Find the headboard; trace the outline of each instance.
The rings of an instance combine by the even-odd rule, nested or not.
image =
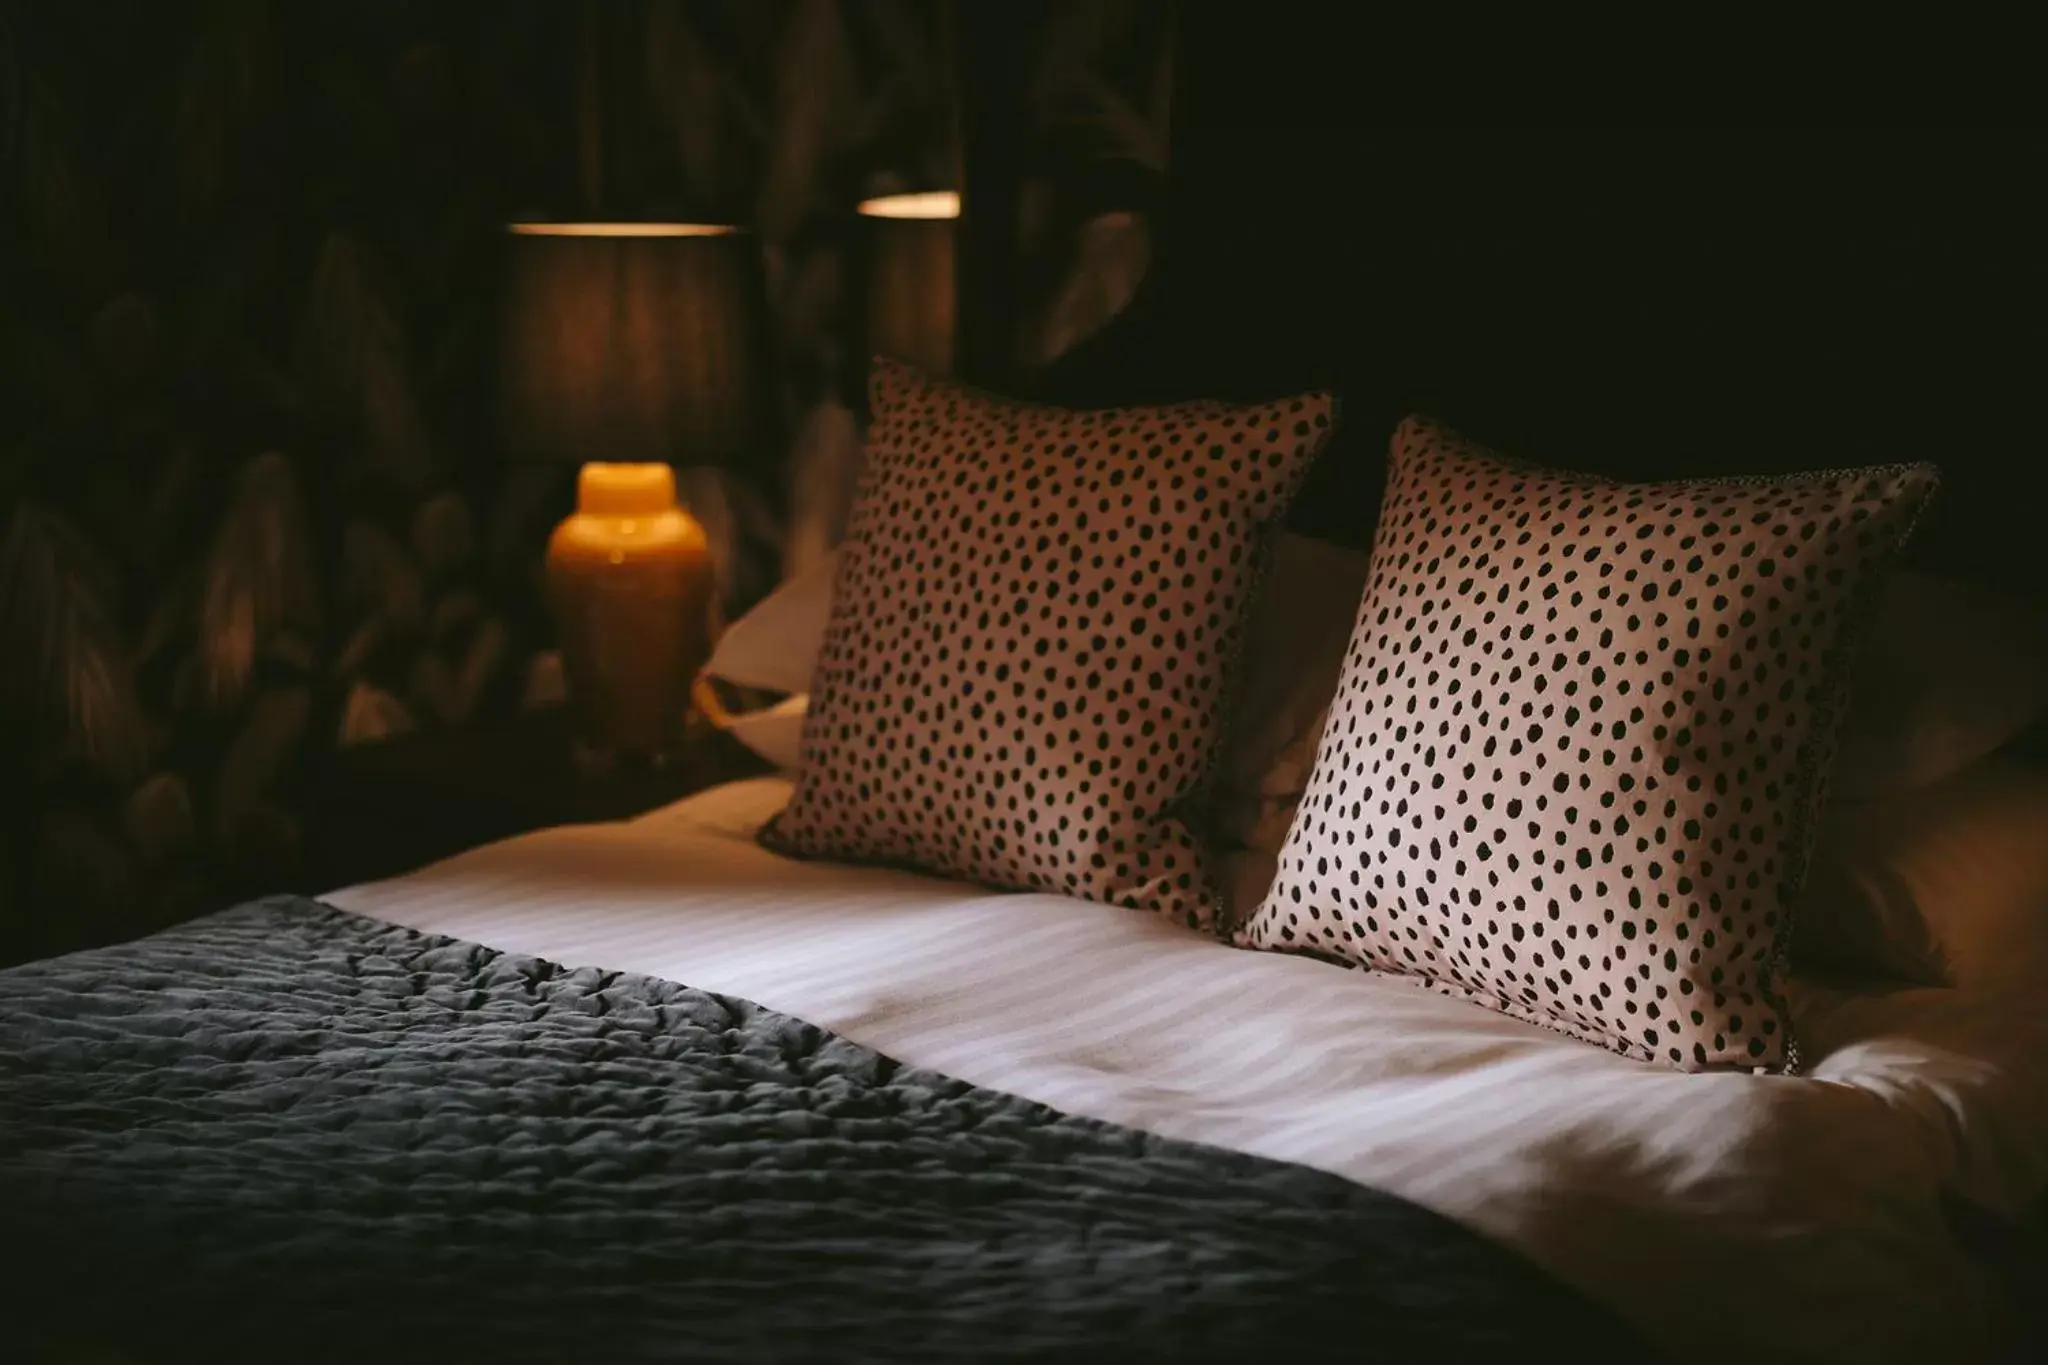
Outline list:
[[[1398,125],[1370,116],[1361,89],[1374,75],[1346,46],[1236,6],[1184,6],[1167,202],[1154,275],[1130,312],[1051,379],[1075,399],[1262,396],[1313,385],[1334,385],[1346,401],[1342,432],[1297,504],[1296,529],[1361,546],[1370,539],[1388,433],[1404,411],[1430,412],[1506,453],[1545,463],[1637,479],[1778,471],[1929,458],[1944,466],[1944,489],[1917,532],[1908,561],[2048,600],[2048,438],[2039,396],[2048,393],[2048,219],[2027,184],[2035,153],[2023,131],[1584,127]]]

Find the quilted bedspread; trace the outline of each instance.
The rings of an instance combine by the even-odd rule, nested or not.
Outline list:
[[[1290,1361],[1494,1358],[1508,1348],[1582,1361],[1648,1358],[1618,1322],[1507,1251],[1422,1208],[1312,1169],[1145,1135],[921,1071],[751,1003],[641,976],[578,970],[399,928],[302,899],[251,903],[145,940],[0,972],[0,1357],[86,1345],[137,1361]]]

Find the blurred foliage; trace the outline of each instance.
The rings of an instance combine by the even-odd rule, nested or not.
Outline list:
[[[871,192],[957,183],[949,5],[930,0],[0,0],[0,780],[13,797],[0,837],[0,960],[148,929],[285,879],[310,766],[332,745],[519,702],[518,661],[546,642],[534,575],[547,530],[567,504],[569,471],[510,468],[495,456],[493,322],[502,224],[517,216],[586,214],[593,152],[607,215],[690,215],[748,222],[762,245],[778,374],[771,440],[752,468],[685,480],[724,547],[728,609],[772,585],[779,572],[789,450],[831,445],[842,464],[849,437],[828,410],[842,372],[838,279],[853,203]],[[1164,157],[1168,4],[1123,0],[1048,6],[1029,120],[1052,153],[1157,168]],[[1040,211],[1022,230],[1055,264],[1075,251],[1060,232],[1110,204]],[[1056,302],[1062,335],[1092,325],[1129,280]],[[597,99],[578,83],[582,53],[599,57]]]
[[[761,225],[768,250],[846,208],[875,159],[933,143],[944,117],[932,3],[831,4],[488,0],[86,0],[0,0],[0,641],[0,780],[16,796],[0,838],[0,959],[152,926],[279,874],[251,849],[269,835],[290,846],[293,800],[309,762],[338,735],[380,733],[412,723],[401,692],[451,714],[517,702],[505,657],[545,642],[531,565],[567,497],[566,471],[510,471],[494,458],[492,324],[500,228],[510,217],[582,211],[576,53],[587,30],[605,58],[603,167],[608,213],[717,212]],[[777,453],[768,449],[737,491],[719,483],[737,533],[773,534]],[[452,663],[408,666],[406,649],[445,643]]]
[[[121,0],[55,5],[0,3],[0,625],[0,760],[11,792],[0,931],[12,955],[154,927],[244,883],[247,827],[278,826],[315,734],[331,730],[326,612],[343,527],[358,516],[387,516],[438,487],[483,496],[491,477],[488,390],[491,245],[508,206],[558,200],[570,165],[558,92],[564,6],[539,3],[440,5]]]

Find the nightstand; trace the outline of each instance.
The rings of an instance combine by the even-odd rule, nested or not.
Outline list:
[[[482,844],[549,826],[631,818],[720,783],[768,773],[771,766],[725,734],[708,728],[692,735],[676,762],[663,770],[627,769],[597,772],[582,769],[573,756],[567,712],[556,708],[339,750],[316,780],[307,807],[305,885],[314,894],[402,873]]]

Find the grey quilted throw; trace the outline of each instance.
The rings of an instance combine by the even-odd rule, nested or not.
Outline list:
[[[1575,1361],[1647,1358],[1618,1322],[1501,1248],[1401,1200],[1307,1168],[1145,1135],[921,1071],[749,1002],[635,975],[576,969],[399,928],[302,899],[251,903],[147,939],[0,972],[0,1215],[9,1266],[0,1277],[0,1357],[33,1359],[50,1343],[88,1343],[132,1361],[871,1362],[1479,1360],[1512,1347]]]

